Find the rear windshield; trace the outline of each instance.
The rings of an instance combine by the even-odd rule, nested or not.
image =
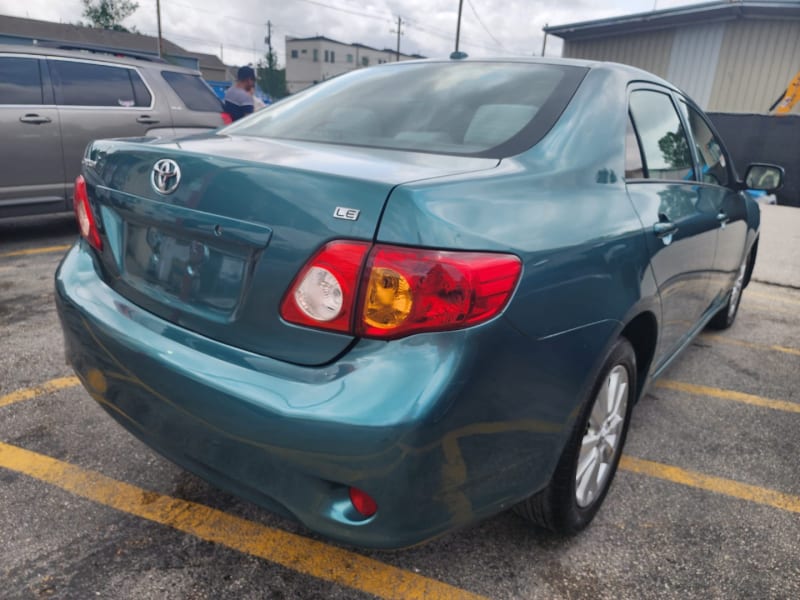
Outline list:
[[[572,66],[490,62],[434,63],[398,64],[356,71],[321,84],[263,110],[253,117],[225,129],[226,134],[252,136],[474,156],[501,157],[518,153],[534,145],[554,124],[585,74],[586,69]]]
[[[163,77],[181,99],[185,105],[189,110],[209,112],[222,112],[223,108],[221,102],[205,82],[200,76],[183,73],[168,71],[162,71]]]

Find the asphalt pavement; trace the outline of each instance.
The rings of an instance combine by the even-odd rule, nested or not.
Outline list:
[[[331,543],[298,525],[218,490],[159,457],[113,422],[77,383],[64,361],[61,333],[53,305],[53,273],[61,255],[76,236],[73,218],[32,219],[15,225],[0,223],[0,478],[0,598],[212,599],[221,598],[319,599],[398,598],[593,599],[689,598],[800,599],[800,467],[797,432],[800,427],[800,286],[800,209],[765,206],[758,264],[734,327],[720,334],[703,333],[637,405],[622,465],[605,504],[592,525],[578,537],[563,539],[531,528],[516,515],[505,513],[417,548],[396,552],[365,552]]]

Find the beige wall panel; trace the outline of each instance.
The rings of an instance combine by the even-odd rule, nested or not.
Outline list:
[[[674,30],[665,30],[606,38],[602,38],[574,41],[565,41],[563,52],[563,57],[617,62],[641,68],[663,77],[667,75],[674,36]]]
[[[784,90],[791,79],[800,69],[800,21],[747,20],[728,23],[722,43],[717,71],[708,107],[709,111],[766,113],[769,107]]]

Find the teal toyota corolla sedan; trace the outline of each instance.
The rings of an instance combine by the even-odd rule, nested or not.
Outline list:
[[[75,187],[75,206],[82,237],[66,255],[56,275],[56,295],[69,361],[91,396],[120,424],[166,457],[220,487],[300,521],[315,532],[359,547],[408,547],[512,507],[532,523],[563,533],[574,533],[589,524],[606,496],[621,454],[633,405],[651,383],[704,326],[730,327],[756,260],[760,211],[744,190],[780,186],[781,170],[766,164],[751,165],[742,181],[708,118],[680,90],[650,74],[620,65],[549,59],[518,60],[438,60],[396,63],[352,72],[302,92],[217,132],[178,140],[106,140],[89,145]]]

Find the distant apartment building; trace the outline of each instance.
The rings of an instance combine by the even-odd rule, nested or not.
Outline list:
[[[396,61],[398,57],[396,51],[389,49],[381,50],[357,43],[347,44],[322,36],[306,38],[286,38],[286,77],[288,92],[294,93],[325,80],[355,69]],[[399,60],[419,59],[424,57],[416,54],[410,55],[400,53]]]

